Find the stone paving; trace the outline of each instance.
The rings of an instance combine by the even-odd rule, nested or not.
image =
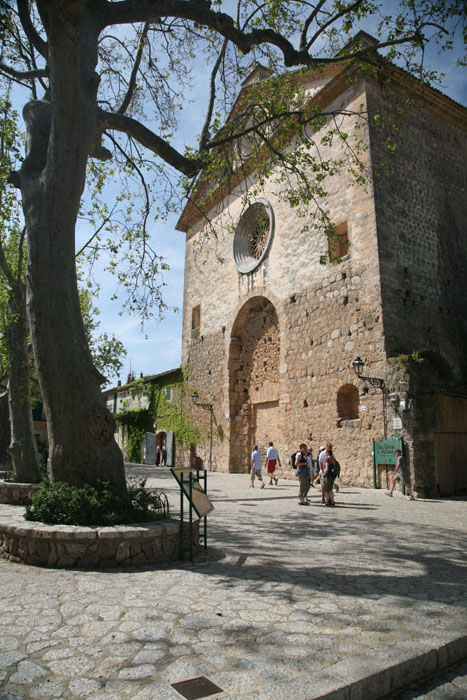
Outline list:
[[[296,481],[281,481],[277,487],[250,489],[247,475],[211,474],[208,486],[215,508],[208,521],[209,548],[195,562],[140,571],[83,571],[40,569],[0,560],[0,698],[63,698],[161,700],[181,700],[170,684],[204,675],[224,691],[211,697],[244,700],[311,700],[322,696],[334,700],[365,700],[391,694],[395,677],[384,670],[396,666],[409,683],[416,656],[420,676],[433,672],[433,658],[448,664],[453,647],[445,644],[467,634],[466,560],[467,500],[419,501],[385,497],[384,492],[344,487],[338,495],[336,509],[322,507],[318,488],[311,491],[311,506],[299,507]],[[175,510],[179,499],[169,470],[133,466],[131,472],[156,476],[147,482],[165,489]],[[453,693],[439,697],[461,698]]]

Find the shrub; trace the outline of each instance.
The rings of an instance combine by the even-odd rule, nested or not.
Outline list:
[[[53,482],[43,481],[39,490],[33,494],[31,505],[26,507],[24,518],[30,521],[38,521],[49,524],[59,524],[89,526],[107,526],[156,520],[168,517],[161,505],[162,501],[158,493],[148,491],[144,488],[146,480],[134,481],[128,482],[128,490],[114,490],[107,481],[99,483],[95,486],[76,487],[64,482]]]

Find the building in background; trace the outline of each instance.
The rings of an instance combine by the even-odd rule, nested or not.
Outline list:
[[[115,415],[117,424],[115,438],[122,451],[126,453],[126,436],[124,427],[117,416],[124,411],[143,409],[149,409],[152,395],[155,403],[151,410],[150,428],[155,436],[154,447],[151,451],[151,456],[147,459],[145,443],[142,447],[142,462],[164,465],[166,460],[164,452],[167,448],[167,433],[171,426],[166,425],[164,412],[159,407],[166,402],[181,401],[183,382],[182,369],[179,367],[162,373],[145,376],[141,374],[139,379],[129,376],[126,384],[122,385],[119,379],[118,385],[103,392],[107,409]]]
[[[215,188],[209,199],[209,217],[217,239],[205,239],[207,225],[194,196],[182,213],[176,228],[186,233],[182,366],[188,367],[200,398],[214,406],[213,465],[219,471],[247,472],[252,447],[256,442],[264,452],[270,439],[279,448],[285,473],[289,455],[304,440],[316,455],[319,445],[331,439],[342,468],[342,481],[353,485],[372,486],[372,441],[401,436],[415,489],[421,495],[456,492],[467,489],[467,156],[467,110],[433,88],[422,87],[403,70],[385,63],[374,76],[358,76],[355,68],[331,64],[319,72],[301,72],[302,87],[309,101],[327,111],[349,112],[338,122],[349,138],[362,139],[367,150],[361,155],[373,177],[364,184],[351,183],[346,169],[332,179],[327,199],[337,235],[330,239],[321,231],[303,228],[304,220],[281,199],[280,185],[272,180],[246,207],[242,195],[257,185],[253,176],[247,181],[238,173],[229,192]],[[399,131],[392,134],[396,148],[387,149],[387,132],[376,123],[376,114],[383,120],[399,119],[401,102],[409,94]],[[357,356],[364,360],[363,376],[384,379],[384,390],[358,378],[352,365]],[[257,68],[245,82],[238,103],[247,99],[250,83],[269,79]],[[322,147],[324,156],[339,157],[343,143],[337,139]],[[208,412],[196,412],[196,420],[208,423]],[[360,109],[369,114],[366,122],[355,115]]]

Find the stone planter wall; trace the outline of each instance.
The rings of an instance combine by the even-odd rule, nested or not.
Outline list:
[[[24,521],[22,517],[24,511],[10,506],[3,506],[0,516],[0,555],[12,561],[38,566],[64,568],[88,568],[141,567],[173,561],[179,559],[179,520],[169,520],[133,525],[125,525],[110,527],[87,527],[44,524]],[[197,520],[193,525],[193,549],[199,548],[199,524]],[[188,531],[188,524],[184,528],[185,552],[187,555],[189,546]]]
[[[40,488],[40,484],[32,483],[21,483],[0,481],[0,503],[18,505],[26,505],[30,503],[32,494]]]

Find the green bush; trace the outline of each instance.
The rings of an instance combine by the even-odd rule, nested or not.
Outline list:
[[[128,491],[112,489],[108,482],[102,482],[94,486],[76,487],[64,482],[53,482],[43,481],[40,488],[32,497],[31,505],[26,507],[24,518],[30,521],[38,521],[49,524],[59,524],[89,526],[107,526],[156,520],[168,517],[161,508],[161,502],[157,493],[144,490],[145,480],[128,482]]]

